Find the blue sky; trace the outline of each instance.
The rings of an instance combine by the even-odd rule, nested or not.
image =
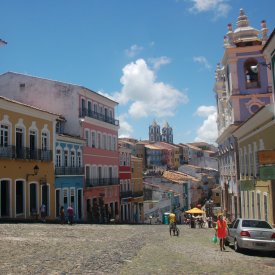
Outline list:
[[[54,80],[81,85],[111,97],[119,103],[116,111],[120,124],[119,135],[148,140],[148,128],[154,119],[161,126],[167,121],[174,131],[174,143],[184,143],[202,140],[213,143],[217,137],[216,122],[215,95],[213,91],[216,66],[223,56],[223,38],[227,31],[227,24],[232,23],[235,30],[240,8],[243,8],[252,26],[259,29],[261,20],[266,19],[270,34],[275,26],[275,0],[116,0],[0,0],[0,37],[9,43],[0,49],[0,73],[12,71]]]

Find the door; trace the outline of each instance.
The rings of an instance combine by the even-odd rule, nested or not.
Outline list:
[[[80,189],[78,189],[77,194],[77,204],[78,210],[77,208],[78,212],[78,219],[81,220],[82,218],[82,190]]]
[[[10,215],[10,186],[9,181],[4,180],[0,182],[0,196],[1,200],[0,207],[0,217],[9,217]]]
[[[60,193],[61,195],[60,189],[57,189],[56,192],[56,206],[55,213],[56,217],[59,217],[60,213],[60,206],[61,208],[60,199]]]
[[[49,189],[47,185],[45,184],[46,185],[42,185],[42,205],[43,203],[46,207],[46,216],[50,215],[49,214]]]
[[[30,200],[29,211],[31,215],[38,214],[37,196],[37,185],[35,183],[31,183],[33,184],[30,184],[30,195],[29,193]]]

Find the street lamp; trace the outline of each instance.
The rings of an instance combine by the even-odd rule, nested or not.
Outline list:
[[[29,176],[36,176],[37,175],[39,171],[39,168],[36,164],[33,168],[34,173],[30,173],[26,174],[26,181],[28,181]]]

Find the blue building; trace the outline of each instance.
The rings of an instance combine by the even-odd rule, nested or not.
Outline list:
[[[83,162],[83,148],[85,141],[81,138],[64,134],[57,134],[56,137],[55,160],[55,215],[58,220],[60,213],[60,208],[63,206],[65,210],[65,216],[67,216],[67,207],[72,206],[74,210],[74,221],[84,221],[83,202],[84,171]]]

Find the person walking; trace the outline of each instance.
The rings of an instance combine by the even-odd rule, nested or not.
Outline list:
[[[171,233],[173,230],[173,234],[175,237],[176,223],[176,217],[175,213],[171,212],[169,215],[169,229],[170,235],[171,237]]]
[[[222,214],[220,214],[217,221],[215,230],[216,230],[217,237],[219,238],[220,242],[220,251],[225,250],[225,239],[227,235],[227,223],[225,219],[224,219]]]
[[[60,218],[61,224],[64,224],[65,222],[65,211],[63,206],[61,206],[60,211]]]
[[[44,222],[46,221],[46,206],[43,202],[40,208],[41,221]]]
[[[73,223],[73,219],[74,211],[72,205],[70,205],[67,209],[68,218],[68,222],[71,226]]]

